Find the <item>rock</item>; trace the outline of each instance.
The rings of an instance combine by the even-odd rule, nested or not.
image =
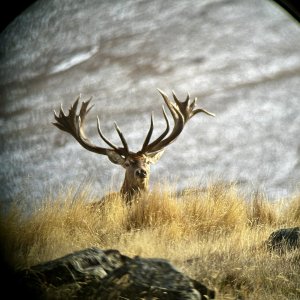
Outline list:
[[[213,299],[215,295],[214,291],[209,289],[201,283],[188,277],[177,270],[166,260],[160,259],[147,259],[138,257],[130,258],[123,255],[117,250],[107,250],[103,251],[96,248],[89,248],[65,256],[61,258],[34,266],[30,268],[20,271],[19,275],[22,280],[22,284],[33,291],[35,296],[40,299],[69,299],[73,298],[80,299],[177,299],[195,300],[200,299]]]
[[[22,270],[18,273],[19,280],[23,286],[32,291],[37,298],[40,299],[49,298],[49,293],[51,298],[61,299],[63,298],[68,299],[71,295],[75,294],[81,289],[81,285],[84,285],[94,281],[99,281],[104,278],[115,269],[123,265],[127,257],[122,255],[116,250],[109,250],[105,251],[95,248],[90,248],[72,253],[61,258],[33,266],[30,268]]]
[[[103,280],[96,293],[97,295],[101,295],[101,299],[145,299],[143,298],[152,299],[202,299],[200,292],[204,291],[205,295],[213,296],[213,292],[209,291],[206,287],[199,283],[203,290],[197,290],[196,286],[192,280],[175,269],[170,263],[165,260],[159,259],[145,259],[136,257],[130,261],[127,261],[122,267],[117,269]]]
[[[286,251],[288,250],[292,250],[298,248],[300,248],[300,227],[294,227],[292,228],[288,228],[280,229],[271,233],[271,234],[266,242],[268,249],[271,250],[277,251],[281,253]]]
[[[27,272],[40,280],[49,284],[56,286],[63,284],[89,280],[95,278],[103,278],[107,276],[107,274],[111,272],[115,269],[123,265],[123,264],[127,257],[121,255],[118,251],[114,250],[103,251],[96,248],[89,248],[65,256],[61,258],[41,264],[31,267]]]

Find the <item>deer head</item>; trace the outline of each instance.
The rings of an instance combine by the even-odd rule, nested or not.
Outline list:
[[[120,165],[126,170],[124,182],[120,191],[125,200],[129,200],[140,191],[148,190],[150,173],[150,165],[157,162],[163,153],[164,149],[173,142],[179,136],[188,120],[198,113],[202,112],[213,117],[215,115],[201,108],[195,109],[196,102],[197,98],[191,101],[188,93],[186,100],[182,102],[178,100],[177,96],[173,93],[174,102],[172,102],[164,92],[158,90],[162,96],[165,103],[172,116],[174,123],[172,131],[170,133],[170,124],[163,105],[162,108],[163,115],[166,122],[166,128],[160,136],[150,143],[154,127],[153,122],[153,115],[151,115],[151,120],[150,127],[141,149],[137,152],[131,152],[124,136],[117,124],[115,122],[115,128],[119,136],[122,143],[121,147],[117,146],[104,136],[100,126],[100,121],[97,116],[97,126],[98,132],[101,138],[109,147],[100,147],[92,143],[86,136],[84,132],[84,122],[87,114],[93,106],[89,106],[91,99],[82,102],[79,114],[77,111],[80,95],[69,110],[69,115],[65,114],[61,105],[59,115],[54,110],[54,115],[56,122],[53,124],[60,129],[69,133],[86,149],[95,153],[105,155],[109,158],[112,163]]]

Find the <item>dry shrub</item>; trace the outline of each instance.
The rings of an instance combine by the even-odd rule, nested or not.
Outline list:
[[[27,266],[56,258],[76,250],[92,246],[104,249],[114,248],[129,256],[140,255],[144,257],[159,257],[168,259],[188,275],[218,290],[218,299],[296,299],[300,297],[299,268],[295,268],[299,263],[299,250],[279,256],[268,252],[261,246],[272,231],[283,225],[299,226],[300,196],[281,202],[271,202],[262,194],[257,194],[249,201],[240,196],[236,186],[218,183],[209,185],[206,189],[190,189],[178,194],[168,187],[154,189],[153,193],[141,195],[130,206],[126,205],[118,193],[113,193],[100,202],[86,189],[75,191],[71,189],[60,195],[54,200],[49,198],[38,208],[29,214],[24,214],[17,206],[12,206],[10,212],[1,218],[1,239],[7,258],[16,266]]]
[[[291,226],[300,226],[300,195],[296,195],[289,200],[287,198],[286,202],[288,202],[288,204],[283,213],[281,218],[283,221]]]
[[[209,232],[218,230],[225,231],[244,225],[247,218],[246,211],[246,204],[243,198],[239,196],[235,185],[227,185],[220,183],[210,185],[205,191],[194,190],[194,192],[190,192],[186,195],[183,195],[183,209],[188,220],[194,231],[203,233],[204,232]]]
[[[132,202],[132,205],[128,207],[127,226],[128,229],[142,229],[150,227],[156,227],[166,225],[168,225],[173,222],[180,222],[182,218],[181,210],[177,203],[176,199],[167,191],[158,191],[148,194],[144,194],[140,197]]]
[[[278,217],[275,206],[276,206],[274,202],[270,201],[263,193],[256,192],[250,201],[249,205],[248,206],[248,216],[249,222],[251,226],[270,225],[276,225],[278,222]]]
[[[90,245],[93,240],[95,235],[94,226],[97,221],[90,212],[87,205],[88,200],[90,200],[90,195],[85,189],[79,192],[73,189],[68,189],[67,191],[57,196],[55,200],[47,199],[34,211],[29,214],[22,214],[22,209],[12,207],[9,213],[1,221],[1,235],[8,242],[4,244],[4,251],[16,265],[29,265],[58,257],[67,253]]]
[[[93,226],[95,234],[98,238],[97,243],[100,243],[102,247],[106,247],[106,245],[111,243],[119,238],[121,234],[125,231],[126,221],[127,207],[119,193],[111,193],[100,201],[92,203],[89,208],[89,212],[95,220],[95,224]]]

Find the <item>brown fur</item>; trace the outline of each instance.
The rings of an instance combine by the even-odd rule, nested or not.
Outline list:
[[[130,201],[134,196],[143,191],[148,191],[149,187],[150,167],[151,163],[155,163],[159,158],[155,158],[155,156],[151,155],[141,154],[143,155],[136,154],[132,154],[125,159],[122,165],[125,169],[125,176],[123,184],[121,188],[120,192],[122,196],[126,201]]]

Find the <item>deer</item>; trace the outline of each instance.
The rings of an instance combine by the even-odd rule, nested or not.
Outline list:
[[[187,122],[194,116],[199,113],[204,113],[210,116],[216,115],[202,108],[195,108],[197,99],[196,96],[191,102],[189,92],[187,95],[185,101],[180,101],[173,90],[172,92],[174,103],[162,90],[157,89],[161,95],[167,108],[173,119],[173,127],[170,131],[170,122],[163,104],[162,111],[166,126],[165,130],[155,139],[151,141],[152,134],[154,129],[153,112],[151,115],[150,122],[150,126],[140,151],[134,152],[130,151],[128,144],[122,132],[116,122],[114,122],[115,129],[123,146],[117,146],[106,137],[102,131],[99,117],[97,115],[97,130],[100,137],[107,146],[101,147],[94,144],[86,135],[84,131],[86,116],[93,106],[89,106],[92,98],[82,102],[81,99],[81,94],[70,107],[68,115],[64,112],[62,103],[58,114],[54,111],[54,117],[56,122],[52,122],[57,128],[68,133],[73,136],[82,147],[92,152],[107,156],[112,163],[122,166],[125,170],[125,175],[123,183],[120,190],[120,194],[126,203],[130,203],[132,199],[142,192],[149,192],[150,166],[159,160],[167,147],[176,140],[183,130]],[[81,100],[81,106],[79,112],[77,112],[78,104]]]

